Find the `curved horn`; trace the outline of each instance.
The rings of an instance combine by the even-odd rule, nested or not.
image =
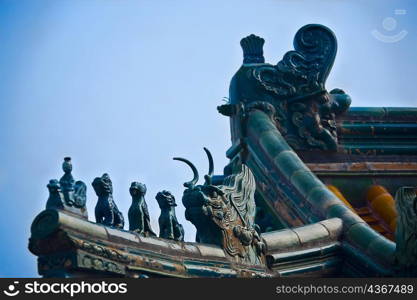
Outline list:
[[[194,176],[192,180],[184,183],[184,187],[189,188],[193,188],[198,181],[199,180],[199,176],[198,171],[194,165],[188,160],[184,158],[178,157],[174,157],[173,160],[176,160],[181,161],[187,164],[191,168],[193,172],[193,176]]]
[[[214,170],[214,167],[213,158],[210,152],[207,148],[203,147],[205,148],[203,148],[207,155],[209,163],[209,170],[207,175],[205,175],[205,178],[206,184],[211,184],[211,178],[213,174]]]

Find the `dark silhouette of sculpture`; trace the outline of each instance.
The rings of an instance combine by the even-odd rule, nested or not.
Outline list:
[[[146,236],[156,236],[151,227],[149,214],[147,206],[145,199],[146,192],[147,190],[146,185],[138,182],[132,182],[129,191],[132,197],[132,203],[130,207],[128,212],[129,226],[129,230],[142,234]]]
[[[118,228],[124,228],[124,219],[122,213],[118,209],[116,204],[114,201],[112,193],[113,192],[112,182],[107,172],[100,177],[96,177],[92,183],[92,185],[98,197],[98,200],[95,208],[95,212],[96,222],[104,225],[111,226]]]
[[[87,187],[85,183],[81,181],[76,181],[74,187],[73,206],[79,208],[85,208],[86,202],[86,193]]]
[[[401,187],[396,193],[395,197],[396,207],[398,215],[396,229],[396,260],[399,268],[400,276],[409,277],[417,277],[417,187]]]
[[[75,214],[79,215],[84,218],[88,218],[86,207],[86,190],[87,188],[84,182],[80,181],[75,181],[72,175],[72,166],[70,157],[65,157],[63,162],[62,167],[64,174],[59,181],[55,179],[51,179],[47,186],[49,193],[49,197],[47,201],[46,208],[57,209],[62,209]]]
[[[64,198],[65,204],[69,206],[73,206],[79,208],[84,208],[86,203],[86,186],[84,182],[80,181],[75,181],[72,174],[72,165],[70,157],[65,157],[62,166],[64,173],[59,182],[60,187]]]
[[[57,179],[51,179],[48,184],[47,187],[49,191],[49,196],[46,205],[46,209],[63,209],[64,207],[63,197],[60,185]]]
[[[74,191],[75,181],[72,174],[72,167],[71,158],[69,157],[65,157],[63,162],[62,167],[64,174],[59,181],[60,186],[63,194],[64,195],[64,199],[67,205],[72,206],[74,203]]]
[[[184,230],[182,225],[178,221],[176,217],[175,210],[175,206],[177,206],[175,202],[175,197],[168,191],[165,190],[157,193],[156,197],[155,197],[158,203],[161,210],[161,214],[158,221],[159,221],[160,232],[159,237],[169,239],[180,241],[184,241]]]
[[[238,157],[232,161],[231,174],[224,179],[222,185],[213,185],[211,179],[214,169],[212,156],[208,150],[204,148],[209,160],[209,171],[205,178],[205,183],[202,185],[196,185],[200,176],[195,166],[189,160],[182,158],[173,158],[185,163],[190,166],[195,177],[190,181],[183,184],[187,188],[183,193],[182,201],[186,209],[185,214],[186,219],[193,223],[197,229],[196,242],[218,245],[222,247],[229,256],[239,263],[262,264],[265,259],[265,244],[260,236],[259,228],[255,223],[255,218],[256,208],[254,196],[256,185],[254,177],[252,173],[248,167],[242,163]]]

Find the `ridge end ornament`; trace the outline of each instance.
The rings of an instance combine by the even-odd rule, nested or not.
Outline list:
[[[229,92],[230,103],[219,107],[219,112],[230,117],[236,116],[234,112],[239,104],[247,105],[253,102],[266,102],[272,104],[276,111],[277,126],[290,145],[295,150],[320,150],[337,151],[338,145],[336,122],[336,116],[348,110],[351,100],[349,96],[342,90],[336,89],[329,93],[326,89],[325,85],[327,78],[334,63],[337,51],[337,41],[333,32],[327,27],[317,24],[308,24],[298,30],[293,40],[294,50],[288,51],[276,65],[264,63],[260,53],[261,38],[251,35],[241,40],[244,58],[244,63],[232,79]],[[259,57],[254,60],[250,57]],[[253,48],[252,44],[258,45]]]

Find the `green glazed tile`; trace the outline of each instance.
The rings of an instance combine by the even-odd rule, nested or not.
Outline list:
[[[364,250],[365,251],[373,240],[379,238],[379,234],[373,230],[367,225],[363,223],[358,223],[352,226],[351,226],[349,230],[347,231],[345,235],[347,240],[351,241],[354,244],[360,247],[360,249]]]
[[[290,181],[299,192],[305,197],[307,196],[312,189],[318,186],[322,186],[323,184],[311,171],[299,170],[295,172],[294,172],[290,179]]]
[[[300,159],[297,155],[296,153],[291,150],[287,150],[280,153],[279,154],[279,155],[274,158],[274,162],[278,167],[284,176],[288,179],[294,174],[294,172],[301,170],[305,171],[309,171],[309,170]]]
[[[273,157],[277,156],[277,155],[283,151],[290,150],[290,147],[281,139],[273,132],[269,131],[270,132],[265,132],[261,135],[259,139],[259,143],[262,148],[268,156]]]

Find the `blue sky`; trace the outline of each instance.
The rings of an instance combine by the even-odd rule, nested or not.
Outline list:
[[[61,164],[64,156],[73,157],[74,176],[88,184],[88,209],[92,220],[96,199],[90,182],[107,171],[113,180],[115,201],[126,216],[131,201],[128,189],[132,181],[143,181],[148,187],[147,201],[150,208],[152,223],[156,232],[159,209],[154,197],[159,190],[167,189],[173,192],[179,204],[177,214],[186,231],[186,240],[193,241],[195,232],[193,226],[185,220],[181,202],[182,184],[192,176],[187,166],[172,160],[173,155],[187,157],[196,164],[203,174],[208,166],[202,147],[206,146],[212,151],[215,161],[215,172],[219,174],[227,163],[225,152],[230,145],[229,120],[217,113],[216,108],[228,94],[228,82],[243,61],[239,40],[252,33],[265,37],[265,58],[270,63],[277,63],[286,51],[292,49],[292,39],[298,28],[309,23],[321,23],[331,28],[337,36],[339,49],[335,64],[327,83],[328,88],[343,88],[353,99],[352,106],[417,106],[417,17],[417,2],[396,0],[316,0],[198,1],[54,0],[48,1],[0,0],[0,199],[1,223],[0,277],[37,277],[36,259],[27,249],[30,225],[35,216],[43,209],[48,196],[46,186],[49,179],[62,177]],[[405,37],[394,43],[386,43],[370,34],[374,29],[388,37],[407,31]],[[406,14],[395,14],[396,9],[404,9]]]

